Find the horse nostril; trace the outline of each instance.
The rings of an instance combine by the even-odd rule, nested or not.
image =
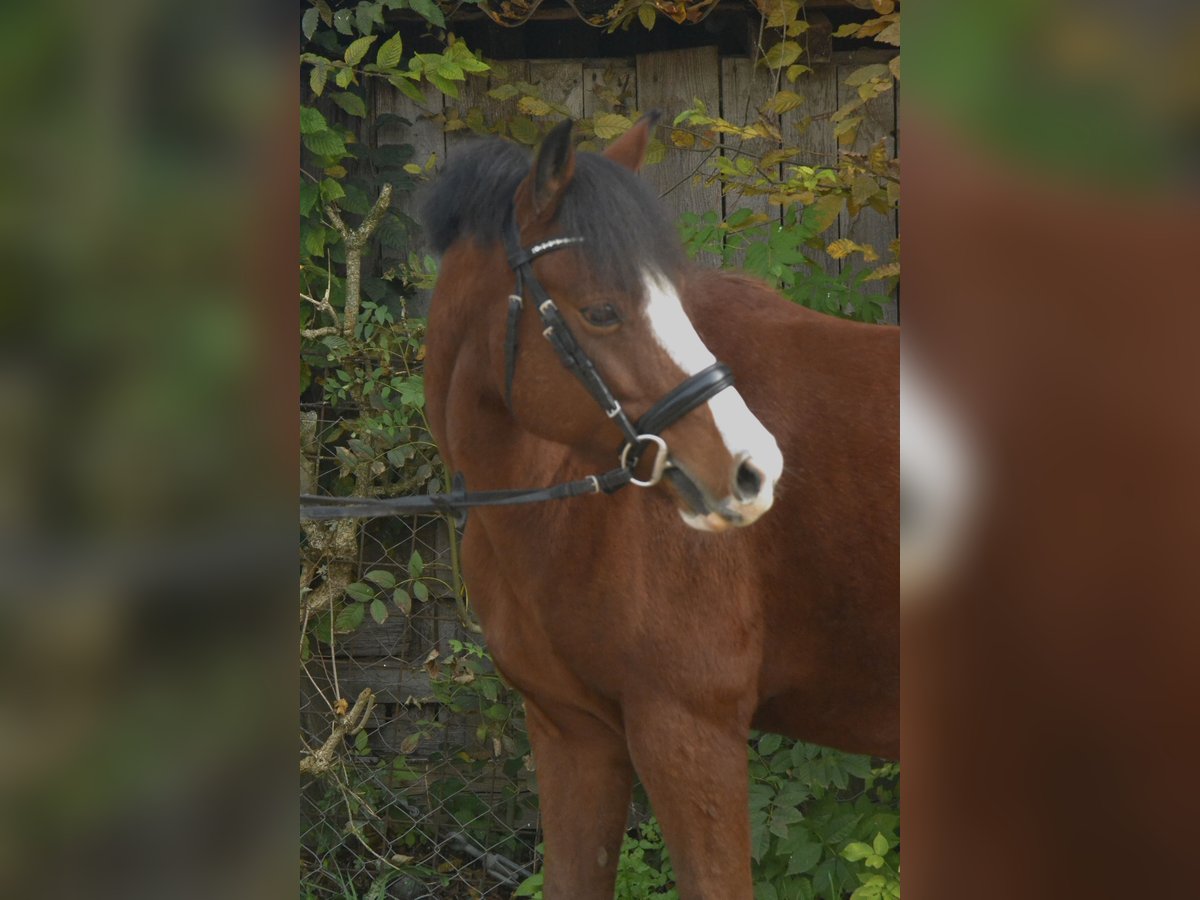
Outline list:
[[[735,470],[734,483],[734,494],[739,500],[748,501],[755,499],[762,490],[765,477],[762,471],[748,459],[743,459]]]

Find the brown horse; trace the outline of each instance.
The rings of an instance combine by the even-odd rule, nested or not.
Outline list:
[[[514,317],[518,354],[506,338],[514,223],[522,247],[561,237],[531,264],[536,279],[631,420],[718,358],[729,364],[738,381],[661,429],[668,476],[652,487],[519,508],[487,508],[472,512],[463,547],[463,572],[498,669],[523,693],[537,768],[546,847],[544,891],[548,900],[611,898],[635,770],[647,790],[670,850],[682,898],[748,900],[752,896],[745,741],[754,727],[848,750],[898,758],[898,330],[851,323],[799,308],[756,281],[689,265],[661,206],[633,173],[642,162],[652,122],[644,119],[600,155],[573,151],[569,122],[549,134],[531,163],[521,149],[501,141],[481,143],[449,166],[426,201],[426,225],[443,260],[431,310],[426,371],[429,422],[444,458],[472,490],[547,485],[614,466],[622,431],[563,365],[531,309]]]

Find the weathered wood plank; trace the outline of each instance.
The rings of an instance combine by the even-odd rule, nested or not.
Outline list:
[[[542,60],[530,62],[530,83],[536,86],[546,101],[561,104],[567,108],[572,119],[584,116],[584,85],[582,60]]]
[[[859,127],[855,141],[848,149],[865,154],[881,138],[885,140],[889,157],[895,154],[896,128],[896,100],[894,91],[888,91],[868,102],[863,110],[864,120]],[[895,214],[885,215],[865,207],[852,219],[846,211],[842,212],[839,223],[840,235],[856,242],[872,246],[878,251],[881,261],[888,259],[888,244],[898,236],[898,222]],[[854,99],[856,88],[845,84],[845,79],[858,67],[854,65],[838,65],[838,104]],[[843,271],[855,271],[878,264],[864,264],[859,254],[842,261]],[[886,307],[886,322],[898,322],[898,308],[893,290],[891,302]],[[865,289],[872,294],[889,294],[885,281],[866,284]]]
[[[583,117],[592,117],[598,113],[613,112],[631,116],[637,103],[636,68],[633,59],[615,59],[609,60],[585,60],[582,68],[583,92]],[[615,105],[603,98],[607,95],[612,95],[619,100]]]
[[[446,98],[445,104],[448,119],[465,117],[469,111],[476,108],[481,111],[485,122],[489,125],[516,114],[516,99],[498,100],[488,95],[488,91],[506,82],[529,81],[530,63],[524,60],[507,60],[503,61],[487,60],[492,67],[492,72],[480,77],[468,77],[467,81],[461,84],[459,98]],[[450,132],[446,136],[447,157],[452,158],[456,150],[471,142],[475,134],[466,128]]]
[[[720,109],[720,69],[716,47],[709,47],[641,54],[637,58],[637,74],[638,110],[660,109],[666,124],[660,127],[660,135],[668,135],[670,123],[679,112],[693,104],[695,98],[701,99],[709,110]],[[700,183],[693,178],[708,158],[718,152],[718,146],[706,149],[683,150],[673,147],[667,140],[667,152],[663,161],[644,170],[643,176],[663,198],[674,218],[688,211],[699,214],[722,209],[719,186]]]

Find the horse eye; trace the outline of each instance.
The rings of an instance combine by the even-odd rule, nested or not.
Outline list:
[[[619,313],[610,303],[582,308],[581,313],[587,322],[595,326],[602,327],[615,325],[621,321]]]

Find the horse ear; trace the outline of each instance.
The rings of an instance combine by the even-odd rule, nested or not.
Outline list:
[[[647,147],[654,128],[661,115],[660,110],[652,110],[641,118],[627,131],[606,148],[603,156],[635,172],[639,170],[644,160]]]
[[[527,205],[527,211],[534,218],[544,222],[553,219],[563,194],[573,177],[575,165],[575,155],[572,139],[573,122],[569,119],[556,126],[546,135],[538,149],[530,174],[518,189],[518,204]]]

